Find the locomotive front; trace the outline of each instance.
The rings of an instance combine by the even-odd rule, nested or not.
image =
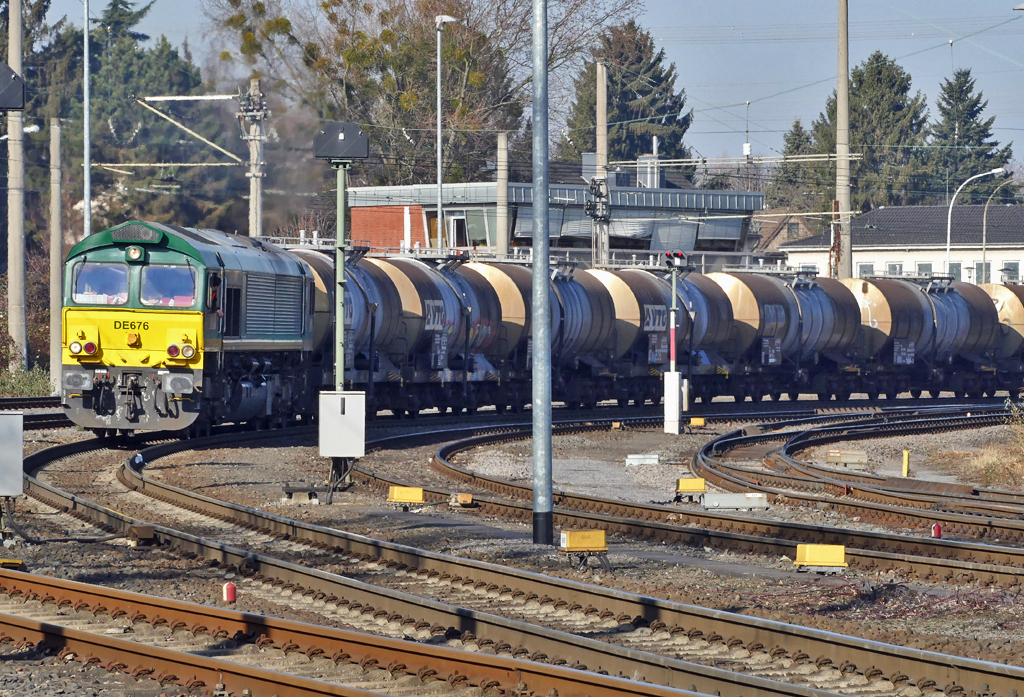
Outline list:
[[[204,294],[217,292],[213,286],[208,289],[203,255],[177,236],[170,235],[155,226],[132,223],[87,237],[71,251],[64,267],[64,291],[61,395],[66,411],[74,422],[99,433],[145,429],[177,430],[190,427],[200,414],[204,361]]]

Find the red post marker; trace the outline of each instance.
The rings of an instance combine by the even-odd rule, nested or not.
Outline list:
[[[931,527],[931,534],[933,538],[940,539],[942,536],[942,525],[936,522]]]
[[[225,602],[234,603],[236,600],[236,587],[234,583],[228,582],[223,585],[223,599]]]

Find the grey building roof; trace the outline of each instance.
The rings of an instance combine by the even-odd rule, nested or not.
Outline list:
[[[754,192],[684,189],[657,189],[628,187],[611,189],[611,208],[670,209],[694,211],[719,211],[742,212],[762,210],[764,193]],[[380,187],[355,187],[347,190],[349,206],[363,206],[436,205],[437,189],[435,184]],[[493,182],[446,184],[443,188],[443,204],[449,206],[496,204],[497,184]],[[549,188],[549,202],[554,205],[583,206],[587,189],[584,185],[551,184]],[[531,205],[533,198],[532,183],[510,183],[508,198],[510,204]]]
[[[886,247],[945,246],[947,233],[947,206],[902,206],[880,208],[853,218],[851,222],[851,239],[853,248]],[[1024,247],[1024,208],[1018,206],[996,205],[989,205],[987,228],[987,243],[993,245],[1018,245]],[[953,207],[951,243],[957,246],[980,246],[982,239],[983,216],[985,205],[957,205]],[[780,245],[781,251],[829,248],[831,232],[827,232]]]

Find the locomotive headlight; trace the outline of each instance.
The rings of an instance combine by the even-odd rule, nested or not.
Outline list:
[[[184,358],[188,359],[192,358],[195,354],[195,348],[190,345],[184,345],[181,349],[181,354]]]
[[[84,344],[84,350],[86,354],[91,355],[95,354],[97,350],[97,345],[93,342],[89,341]]]
[[[132,246],[127,248],[126,253],[127,259],[131,261],[139,261],[143,259],[144,253],[142,248],[137,246]]]
[[[70,353],[74,354],[78,354],[82,352],[82,344],[76,341],[69,344],[69,349]]]
[[[181,351],[179,346],[175,344],[170,344],[167,349],[167,354],[172,358],[178,357]]]

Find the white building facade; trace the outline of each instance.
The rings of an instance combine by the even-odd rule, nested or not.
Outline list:
[[[853,218],[851,225],[853,269],[855,277],[948,274],[958,280],[974,283],[1019,281],[1024,257],[1024,207],[990,204],[985,225],[984,205],[958,205],[953,208],[949,264],[947,269],[947,206],[884,207]],[[788,265],[828,275],[831,234],[825,233],[781,245],[779,249],[788,255]]]

